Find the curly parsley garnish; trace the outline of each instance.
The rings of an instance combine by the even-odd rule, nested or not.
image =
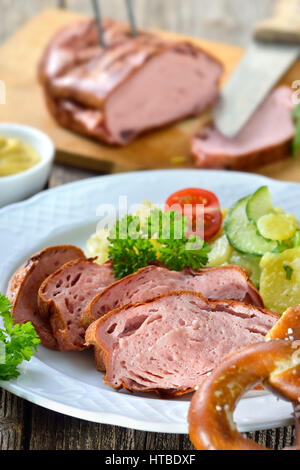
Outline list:
[[[10,313],[11,305],[8,299],[0,293],[0,315],[3,320],[3,328],[0,328],[0,380],[9,380],[18,377],[20,373],[17,368],[24,360],[29,361],[40,341],[31,322],[28,322],[22,325],[19,324],[13,325],[13,319]]]
[[[139,268],[144,267],[156,260],[156,251],[151,241],[140,237],[140,222],[139,218],[128,215],[116,223],[116,226],[112,229],[108,238],[110,242],[109,251],[109,256],[113,262],[113,268],[115,277],[118,278],[124,277],[132,273],[136,272]]]
[[[198,269],[206,265],[208,261],[209,245],[199,237],[191,235],[188,239],[186,235],[187,229],[187,222],[185,218],[180,216],[177,212],[171,211],[165,213],[155,208],[150,214],[145,224],[142,225],[139,218],[135,216],[126,216],[118,222],[115,227],[111,230],[108,240],[110,241],[109,251],[109,255],[113,262],[114,274],[116,278],[121,278],[135,272],[140,268],[144,267],[152,263],[159,262],[163,264],[172,270],[180,271],[186,267],[190,267],[194,269]]]

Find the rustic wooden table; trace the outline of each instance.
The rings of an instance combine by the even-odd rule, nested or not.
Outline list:
[[[186,435],[150,433],[106,425],[92,423],[70,417],[41,408],[0,389],[0,450],[54,450],[58,449],[75,450],[79,449],[132,450],[188,450],[194,448]],[[275,0],[134,0],[134,4],[138,23],[141,27],[154,27],[244,46],[248,42],[252,25],[258,20],[270,15]],[[28,19],[46,7],[54,7],[69,8],[87,13],[91,12],[90,2],[86,0],[28,0],[24,2],[17,0],[0,0],[1,21],[0,26],[0,42],[6,38]],[[290,444],[292,439],[292,427],[249,433],[253,439],[274,450]],[[95,173],[76,169],[55,164],[49,182],[49,188],[95,175]],[[127,19],[123,0],[102,0],[103,12],[106,16],[111,16],[117,19]]]

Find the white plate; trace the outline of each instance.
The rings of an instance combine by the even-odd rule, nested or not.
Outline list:
[[[222,207],[230,205],[238,199],[265,184],[269,185],[275,204],[293,213],[300,219],[300,184],[278,182],[261,176],[234,172],[187,170],[167,170],[161,171],[138,172],[94,178],[66,185],[41,193],[27,201],[9,206],[0,211],[0,292],[5,293],[8,281],[13,272],[26,258],[39,249],[56,243],[73,243],[83,247],[87,238],[95,229],[97,219],[95,210],[100,204],[109,203],[117,205],[119,195],[127,195],[129,204],[138,203],[145,199],[150,200],[155,203],[163,203],[169,194],[184,187],[203,187],[214,191],[219,197]],[[104,385],[100,374],[95,370],[90,351],[79,353],[75,352],[63,353],[51,351],[39,346],[39,351],[31,361],[22,366],[22,373],[18,379],[0,383],[3,388],[38,405],[72,416],[87,420],[155,432],[187,433],[187,414],[190,396],[169,400],[162,400],[151,394],[130,394],[124,391],[118,392]],[[290,423],[292,410],[290,404],[265,393],[252,392],[250,396],[241,400],[236,411],[235,418],[241,431],[246,431],[270,428]]]

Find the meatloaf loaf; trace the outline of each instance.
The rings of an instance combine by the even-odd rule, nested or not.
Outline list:
[[[9,283],[7,291],[7,295],[12,305],[12,315],[16,323],[24,323],[31,321],[35,328],[40,338],[43,345],[52,349],[58,349],[58,344],[52,332],[48,318],[41,317],[38,307],[38,291],[43,281],[50,275],[64,264],[72,260],[81,259],[86,259],[81,249],[71,245],[60,245],[47,248],[31,256],[13,275]]]
[[[235,300],[245,302],[259,307],[263,307],[263,302],[258,291],[249,281],[245,273],[238,266],[226,266],[215,268],[206,268],[195,271],[188,269],[181,272],[171,271],[163,267],[149,266],[139,270],[135,273],[115,282],[104,289],[95,297],[91,301],[84,310],[82,314],[81,321],[82,325],[86,328],[95,320],[112,310],[129,303],[133,303],[142,302],[146,300],[174,290],[186,290],[198,292],[211,299],[224,299]]]
[[[39,289],[38,296],[38,304],[40,316],[50,323],[53,334],[57,342],[59,349],[63,351],[72,350],[81,350],[85,349],[85,331],[79,324],[82,311],[88,302],[104,288],[115,280],[113,273],[112,266],[110,262],[100,265],[93,262],[93,260],[83,260],[79,259],[65,264],[51,275],[45,279]]]
[[[110,312],[90,325],[86,333],[86,342],[95,347],[96,361],[100,354],[100,362],[104,359],[106,367],[105,383],[117,389],[123,387],[133,391],[153,391],[171,395],[180,395],[188,392],[200,385],[203,380],[226,355],[244,346],[263,340],[268,331],[272,328],[279,317],[275,314],[263,309],[234,301],[209,301],[198,293],[181,291],[166,294],[150,301],[124,306]]]
[[[171,42],[153,34],[140,31],[139,36],[133,37],[128,26],[111,20],[104,22],[104,36],[105,48],[100,47],[96,22],[89,20],[70,25],[58,32],[50,42],[39,64],[39,79],[44,89],[46,102],[53,117],[62,126],[108,143],[121,146],[126,145],[140,134],[190,116],[197,115],[215,102],[218,96],[218,85],[223,66],[208,53],[193,44],[186,42]]]

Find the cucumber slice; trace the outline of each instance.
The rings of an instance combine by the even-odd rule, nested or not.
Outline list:
[[[252,195],[250,196],[248,201],[246,205],[246,213],[248,218],[250,222],[256,226],[259,219],[263,216],[267,214],[274,213],[274,209],[272,201],[270,192],[267,186],[262,186]]]
[[[256,288],[259,288],[260,278],[261,273],[260,262],[261,258],[257,257],[250,256],[244,255],[234,250],[230,259],[229,264],[237,265],[243,268],[247,273],[249,277],[251,282],[254,284]]]
[[[259,235],[255,227],[248,219],[246,212],[246,207],[251,196],[247,196],[236,203],[230,210],[225,220],[224,227],[227,238],[231,246],[241,253],[253,256],[261,256],[267,252],[273,252],[277,247],[277,241],[269,241]]]
[[[208,260],[207,267],[216,267],[224,264],[228,262],[232,254],[233,250],[227,239],[226,235],[223,233],[220,237],[213,241],[210,245],[211,250],[208,255]]]

